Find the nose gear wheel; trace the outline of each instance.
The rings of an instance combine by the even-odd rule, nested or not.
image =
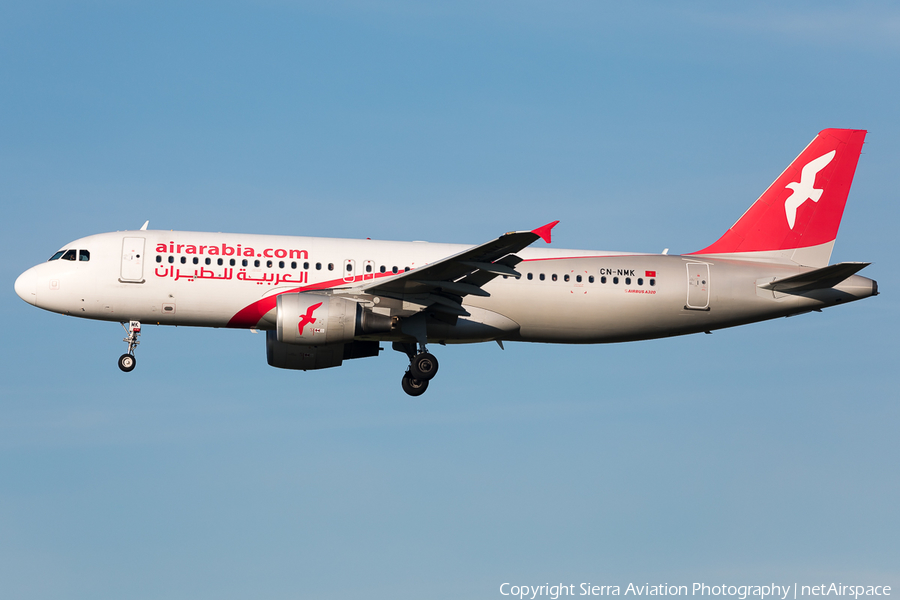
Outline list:
[[[135,357],[131,354],[124,354],[119,357],[118,361],[118,365],[120,369],[124,372],[129,372],[133,370],[136,365],[136,361]]]

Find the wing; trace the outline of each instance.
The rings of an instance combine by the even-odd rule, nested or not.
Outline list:
[[[543,239],[549,244],[551,240],[551,229],[560,221],[555,221],[531,231],[509,232],[493,240],[448,257],[390,278],[374,281],[354,289],[353,292],[401,299],[425,307],[431,306],[437,310],[458,315],[469,315],[461,306],[462,298],[467,295],[490,296],[482,287],[499,275],[517,277],[521,276],[514,268],[522,259],[514,254],[539,239]]]

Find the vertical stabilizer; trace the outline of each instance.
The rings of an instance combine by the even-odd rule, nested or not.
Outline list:
[[[823,267],[828,264],[866,133],[866,130],[826,129],[819,134],[745,213],[720,239],[710,246],[692,254],[715,255],[762,260],[792,261],[806,266]]]

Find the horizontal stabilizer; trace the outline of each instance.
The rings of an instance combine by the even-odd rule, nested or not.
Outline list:
[[[862,262],[846,262],[832,265],[797,275],[759,285],[760,288],[785,293],[796,293],[814,290],[831,288],[845,280],[870,264]]]

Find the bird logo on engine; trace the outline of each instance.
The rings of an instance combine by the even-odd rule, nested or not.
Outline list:
[[[313,324],[317,321],[312,315],[315,310],[322,306],[322,301],[316,304],[309,307],[304,315],[302,315],[299,324],[299,333],[302,337],[304,328],[308,324]]]

